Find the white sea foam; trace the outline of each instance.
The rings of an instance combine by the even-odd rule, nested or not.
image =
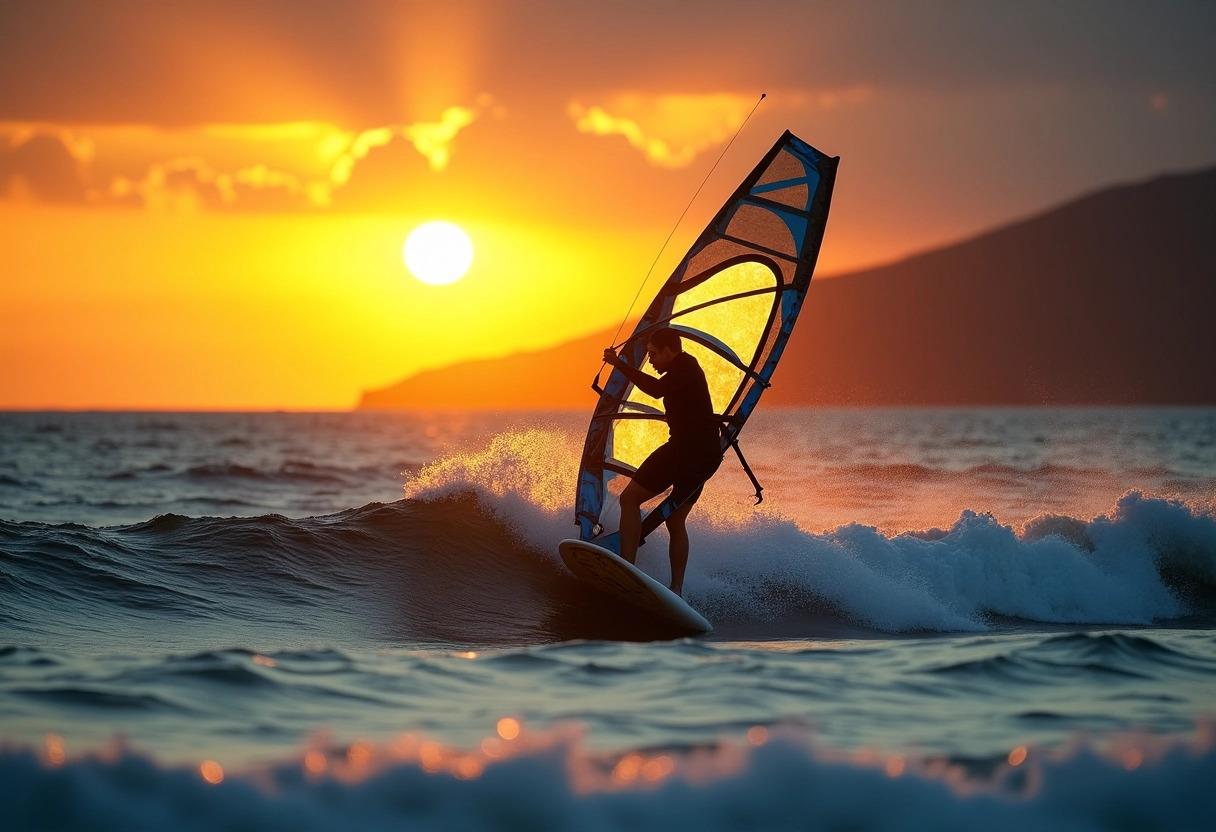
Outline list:
[[[1216,518],[1199,507],[1129,492],[1104,516],[1086,520],[1049,516],[1031,522],[1020,532],[993,516],[964,509],[951,528],[923,534],[886,535],[869,526],[853,524],[814,534],[770,511],[743,514],[711,499],[689,520],[694,549],[685,585],[689,600],[719,613],[743,612],[761,619],[776,619],[791,612],[790,605],[813,599],[828,603],[854,621],[886,632],[984,630],[991,615],[1056,624],[1145,624],[1187,615],[1190,609],[1167,585],[1164,573],[1171,569],[1208,584],[1216,583]],[[444,458],[423,469],[407,486],[407,496],[424,500],[471,489],[530,546],[550,553],[558,539],[573,535],[570,514],[578,450],[566,433],[532,430],[497,436],[486,450]],[[639,566],[663,580],[668,576],[665,533],[660,530],[640,552]]]
[[[693,588],[748,588],[790,585],[835,603],[854,618],[886,631],[981,629],[989,614],[1041,622],[1079,624],[1144,624],[1185,615],[1191,610],[1166,584],[1162,569],[1169,566],[1211,583],[1216,567],[1216,520],[1183,504],[1130,493],[1120,500],[1111,513],[1082,524],[1084,537],[1079,541],[1055,534],[1019,534],[992,516],[965,511],[949,530],[928,540],[916,535],[886,536],[869,527],[850,525],[822,534],[811,534],[785,522],[758,520],[732,528],[710,528],[698,537]]]

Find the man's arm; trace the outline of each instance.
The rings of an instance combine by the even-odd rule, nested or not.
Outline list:
[[[620,369],[631,382],[649,396],[660,399],[665,393],[666,387],[662,379],[650,375],[630,365],[618,357],[611,348],[605,348],[604,353],[604,361]]]

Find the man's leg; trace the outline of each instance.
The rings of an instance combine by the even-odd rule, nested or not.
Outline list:
[[[640,510],[642,504],[659,493],[649,491],[635,481],[631,481],[622,493],[620,500],[621,509],[620,530],[620,556],[629,563],[635,563],[640,534],[641,521]]]
[[[689,553],[689,540],[685,522],[688,515],[696,501],[695,496],[683,504],[665,521],[669,534],[669,556],[671,567],[671,590],[677,595],[682,596],[682,586]]]

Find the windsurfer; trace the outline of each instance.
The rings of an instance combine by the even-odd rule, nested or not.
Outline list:
[[[622,361],[611,348],[604,349],[604,361],[620,369],[631,382],[649,396],[663,399],[669,430],[669,440],[649,455],[621,494],[620,556],[630,563],[635,563],[641,528],[640,506],[670,487],[672,500],[678,507],[665,521],[670,536],[671,590],[680,596],[689,552],[689,541],[685,524],[689,512],[700,496],[703,484],[715,473],[722,460],[720,433],[704,372],[694,356],[684,352],[679,332],[664,327],[650,334],[647,345],[650,362],[661,375],[658,379]]]

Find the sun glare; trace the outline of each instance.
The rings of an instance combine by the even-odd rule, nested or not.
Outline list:
[[[467,234],[454,224],[442,221],[432,221],[419,226],[409,234],[404,247],[404,259],[409,272],[421,281],[433,285],[446,285],[460,279],[470,268],[473,258],[473,245]]]

